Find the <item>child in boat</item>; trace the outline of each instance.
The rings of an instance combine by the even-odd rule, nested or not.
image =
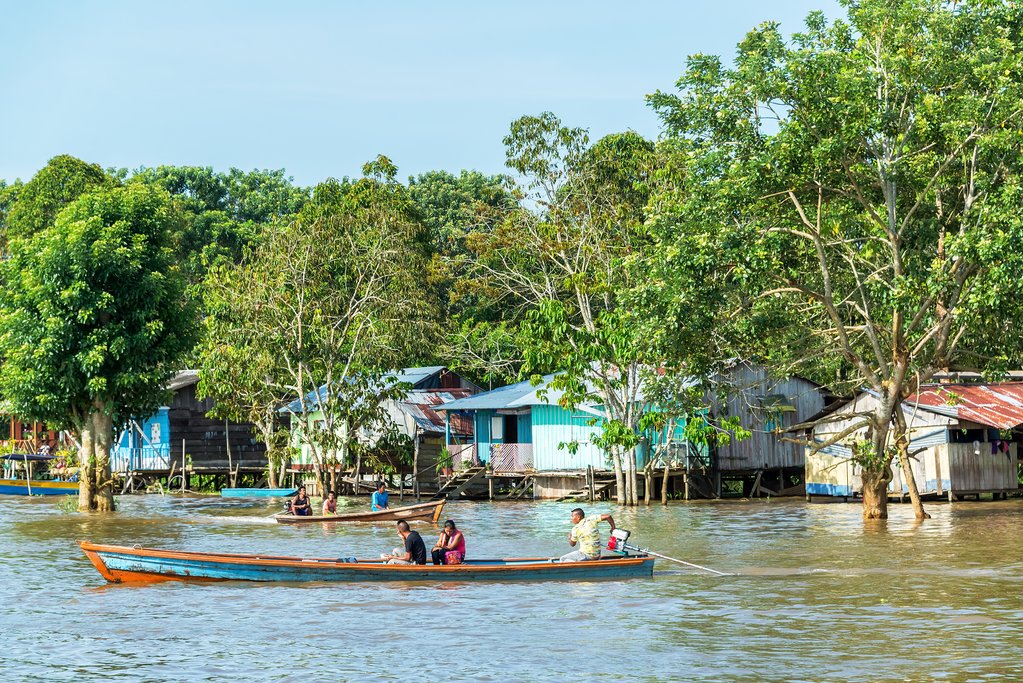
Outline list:
[[[325,516],[336,515],[337,501],[334,492],[330,490],[323,502],[322,511],[322,515]]]
[[[450,564],[461,564],[465,557],[466,547],[464,535],[456,526],[454,521],[449,519],[444,524],[443,530],[431,552],[433,565]]]

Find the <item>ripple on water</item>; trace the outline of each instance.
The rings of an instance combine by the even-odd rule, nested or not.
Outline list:
[[[629,510],[603,504],[592,509],[612,512],[640,546],[737,575],[720,577],[658,561],[654,580],[556,584],[458,584],[287,585],[166,583],[149,586],[108,586],[73,544],[74,539],[185,549],[311,556],[374,556],[399,544],[392,526],[277,525],[268,517],[280,509],[277,501],[226,500],[214,497],[135,496],[118,499],[122,510],[114,516],[63,515],[50,500],[7,498],[0,510],[0,592],[3,671],[6,680],[213,680],[231,678],[282,681],[438,678],[449,680],[531,680],[551,676],[577,681],[581,670],[594,679],[847,681],[1016,678],[1022,672],[1012,653],[1022,644],[1020,584],[1023,574],[1023,501],[930,505],[934,519],[916,526],[908,507],[894,506],[888,524],[863,526],[856,505],[807,505],[801,501],[709,502]],[[465,530],[473,557],[563,554],[571,503],[452,503],[444,511]],[[452,647],[462,663],[452,670],[437,653]],[[419,526],[428,541],[435,528]],[[364,499],[342,503],[362,507]]]

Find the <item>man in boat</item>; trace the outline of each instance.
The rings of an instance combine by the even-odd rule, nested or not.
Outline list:
[[[376,511],[388,509],[388,494],[386,491],[386,484],[382,481],[378,481],[377,486],[377,490],[372,494],[371,501],[371,510]]]
[[[322,515],[327,516],[336,515],[337,503],[334,491],[329,491],[326,498],[324,499],[322,507]]]
[[[306,487],[302,484],[298,490],[297,494],[292,502],[291,509],[292,515],[307,516],[312,514],[312,509],[310,501],[306,493]]]
[[[382,554],[381,559],[387,560],[386,564],[417,565],[426,565],[427,555],[425,544],[419,533],[410,529],[408,521],[402,520],[397,523],[397,531],[404,541],[404,548],[395,548],[391,554]]]
[[[601,542],[598,524],[603,521],[608,522],[613,532],[616,527],[613,518],[607,514],[602,514],[587,516],[581,508],[575,508],[570,515],[574,525],[568,537],[569,542],[572,547],[579,545],[579,549],[560,557],[560,562],[571,562],[595,560],[599,559],[601,555]]]

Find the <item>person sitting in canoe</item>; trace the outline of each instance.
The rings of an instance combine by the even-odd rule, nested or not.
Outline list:
[[[418,532],[411,530],[407,521],[402,520],[397,523],[397,531],[404,541],[404,548],[396,548],[389,554],[382,554],[380,558],[386,560],[388,564],[413,565],[426,565],[426,552],[425,543]]]
[[[447,520],[437,542],[431,552],[433,565],[452,564],[460,564],[464,561],[466,549],[464,536],[461,531],[457,529],[453,520]]]
[[[388,509],[388,494],[386,491],[386,484],[382,481],[377,482],[377,490],[372,494],[371,501],[371,510],[376,511]]]
[[[587,517],[581,508],[575,508],[570,515],[574,525],[568,537],[570,545],[574,547],[578,543],[580,548],[559,558],[561,562],[573,562],[595,560],[599,559],[601,555],[601,543],[598,525],[601,521],[607,521],[610,525],[612,532],[616,527],[613,518],[607,514],[594,515]]]
[[[306,493],[306,486],[300,486],[296,495],[292,502],[291,511],[293,515],[307,516],[312,514],[312,509],[310,501]]]
[[[327,516],[336,515],[337,501],[334,492],[330,490],[323,502],[322,511],[322,516]]]

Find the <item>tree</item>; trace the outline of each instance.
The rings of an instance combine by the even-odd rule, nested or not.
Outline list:
[[[20,237],[28,237],[52,225],[58,213],[81,195],[93,189],[112,186],[115,182],[97,164],[90,164],[69,155],[60,155],[51,159],[31,180],[17,188],[14,200],[0,217],[4,233],[0,237],[0,243]]]
[[[354,181],[322,183],[294,221],[270,229],[240,267],[214,270],[209,286],[217,305],[211,306],[202,362],[214,372],[223,358],[234,358],[242,371],[233,377],[218,373],[203,387],[227,407],[239,410],[259,405],[261,411],[279,395],[295,397],[292,419],[300,425],[297,432],[312,454],[314,468],[325,490],[324,471],[328,465],[353,462],[358,472],[365,441],[363,431],[373,431],[384,420],[379,401],[403,394],[406,388],[387,380],[387,373],[421,354],[430,345],[434,318],[423,276],[429,253],[428,236],[404,190],[394,179],[394,168],[384,157],[366,166],[367,177]],[[324,425],[315,429],[310,423],[311,414],[322,412]],[[261,382],[268,385],[255,399],[252,391]]]
[[[25,230],[11,244],[11,257],[1,265],[6,287],[0,293],[0,355],[6,360],[0,371],[0,390],[18,415],[74,430],[80,435],[80,510],[114,510],[109,457],[114,424],[155,411],[165,396],[164,386],[176,370],[180,356],[192,345],[195,318],[184,297],[185,282],[174,262],[169,240],[176,217],[167,193],[139,185],[96,189],[81,196],[57,214],[55,222],[27,235]]]
[[[520,368],[520,354],[514,342],[516,321],[483,290],[472,281],[470,252],[467,246],[467,236],[471,233],[491,233],[500,222],[519,207],[509,178],[497,175],[490,176],[474,171],[462,171],[458,176],[442,171],[433,171],[409,179],[408,192],[430,234],[433,250],[430,266],[430,283],[441,306],[445,340],[437,355],[446,364],[484,384],[513,379]]]
[[[732,69],[711,56],[693,56],[675,94],[658,93],[650,97],[670,136],[687,155],[687,195],[669,200],[656,220],[662,241],[651,262],[663,279],[648,298],[651,314],[677,306],[671,291],[692,292],[698,288],[690,262],[712,263],[710,286],[731,289],[733,310],[723,318],[739,351],[764,357],[776,370],[811,375],[838,391],[872,390],[878,398],[876,409],[857,415],[853,425],[833,439],[856,439],[854,460],[862,467],[864,517],[886,518],[892,458],[903,468],[918,517],[925,517],[914,483],[903,402],[941,369],[968,369],[994,373],[1020,362],[1023,304],[1015,284],[1023,262],[1023,231],[1018,210],[1021,197],[1020,143],[1023,139],[1021,36],[1023,12],[1014,2],[921,0],[847,0],[848,19],[828,23],[820,12],[809,15],[804,32],[786,42],[774,23],[755,28],[740,45]]]
[[[477,253],[475,278],[479,286],[495,293],[495,303],[522,314],[519,330],[527,373],[559,371],[549,388],[563,392],[561,400],[566,406],[595,402],[603,406],[607,416],[602,422],[602,446],[608,451],[616,476],[620,503],[637,504],[636,448],[640,440],[638,425],[644,411],[641,390],[645,345],[635,334],[631,309],[622,305],[621,293],[630,288],[630,271],[624,267],[627,258],[649,240],[642,221],[655,159],[655,145],[632,132],[608,136],[591,146],[584,130],[566,127],[550,112],[536,117],[524,117],[514,122],[506,139],[508,165],[525,178],[524,205],[490,233],[472,234],[469,244]]]
[[[142,168],[131,174],[130,180],[160,187],[172,194],[183,216],[180,231],[175,236],[175,246],[184,269],[193,285],[200,283],[208,269],[220,263],[239,263],[246,248],[258,239],[264,227],[272,221],[295,215],[309,198],[308,190],[294,186],[283,170],[257,170],[245,172],[232,168],[228,173],[219,173],[208,167],[189,167],[160,166],[155,168]]]

